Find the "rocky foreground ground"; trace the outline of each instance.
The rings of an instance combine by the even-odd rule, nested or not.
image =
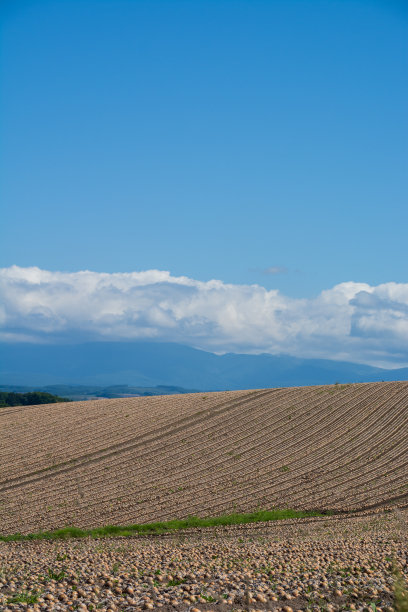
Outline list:
[[[391,512],[351,517],[330,517],[285,521],[235,527],[185,531],[176,535],[93,540],[43,541],[0,543],[0,609],[6,611],[70,610],[133,611],[149,609],[203,611],[214,610],[278,610],[285,612],[300,610],[368,610],[373,611],[405,609],[395,599],[395,590],[403,590],[408,576],[408,510],[395,510]]]

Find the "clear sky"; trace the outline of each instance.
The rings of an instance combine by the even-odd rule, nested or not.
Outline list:
[[[0,341],[50,342],[147,339],[177,342],[216,352],[265,352],[356,361],[389,367],[408,364],[408,2],[392,0],[30,0],[1,1],[1,119],[2,227],[0,277]]]
[[[310,297],[345,280],[374,284],[407,281],[408,3],[404,1],[232,0],[181,1],[135,0],[3,1],[1,5],[2,63],[2,265],[38,266],[49,270],[123,272],[157,269],[202,280],[217,279],[232,283],[257,283],[295,297]]]

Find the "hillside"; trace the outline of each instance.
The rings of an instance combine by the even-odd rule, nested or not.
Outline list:
[[[393,382],[226,392],[106,400],[8,408],[0,410],[0,462],[2,469],[0,488],[0,524],[2,533],[29,532],[69,525],[88,527],[109,524],[139,523],[198,515],[207,516],[276,506],[303,509],[359,510],[381,506],[407,505],[408,498],[408,382]]]

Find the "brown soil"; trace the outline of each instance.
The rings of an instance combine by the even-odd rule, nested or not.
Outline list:
[[[300,509],[360,510],[379,507],[404,507],[408,502],[408,382],[392,382],[194,394],[145,398],[130,398],[0,409],[0,527],[2,535],[17,532],[26,533],[72,525],[85,528],[111,524],[143,523],[190,516],[211,516],[233,512],[248,512],[259,508],[286,507]]]
[[[395,509],[389,512],[378,511],[358,516],[339,516],[284,521],[202,530],[190,530],[174,535],[95,540],[45,541],[0,543],[0,609],[4,611],[23,610],[30,612],[68,610],[112,612],[134,612],[151,609],[190,611],[235,611],[248,610],[289,612],[298,610],[336,612],[343,610],[366,612],[390,612],[401,608],[395,601],[395,579],[398,571],[402,585],[408,574],[408,510]],[[29,604],[20,601],[31,597]]]

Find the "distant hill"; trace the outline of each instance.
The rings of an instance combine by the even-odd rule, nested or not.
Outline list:
[[[116,385],[129,385],[133,387],[153,388],[158,386],[179,387],[200,390],[234,390],[243,389],[357,382],[370,382],[396,380],[408,380],[408,368],[389,370],[345,362],[317,359],[303,359],[285,355],[214,354],[182,345],[171,343],[139,342],[96,342],[83,344],[55,345],[20,343],[0,343],[0,384],[9,386],[16,385],[39,387],[54,385],[79,385],[105,387]]]
[[[163,395],[170,395],[188,393],[194,393],[196,390],[189,390],[181,387],[160,385],[155,387],[137,387],[126,385],[114,385],[105,387],[88,385],[70,385],[59,384],[40,387],[31,387],[12,385],[0,385],[0,398],[6,391],[10,396],[15,395],[33,396],[34,394],[46,396],[53,398],[52,394],[63,395],[65,399],[60,399],[57,401],[66,401],[70,400],[77,401],[99,399],[120,398],[135,397],[139,396],[143,397]],[[36,402],[32,401],[31,404],[47,402]],[[12,405],[22,405],[20,404],[9,404]],[[50,399],[48,403],[54,401]]]

